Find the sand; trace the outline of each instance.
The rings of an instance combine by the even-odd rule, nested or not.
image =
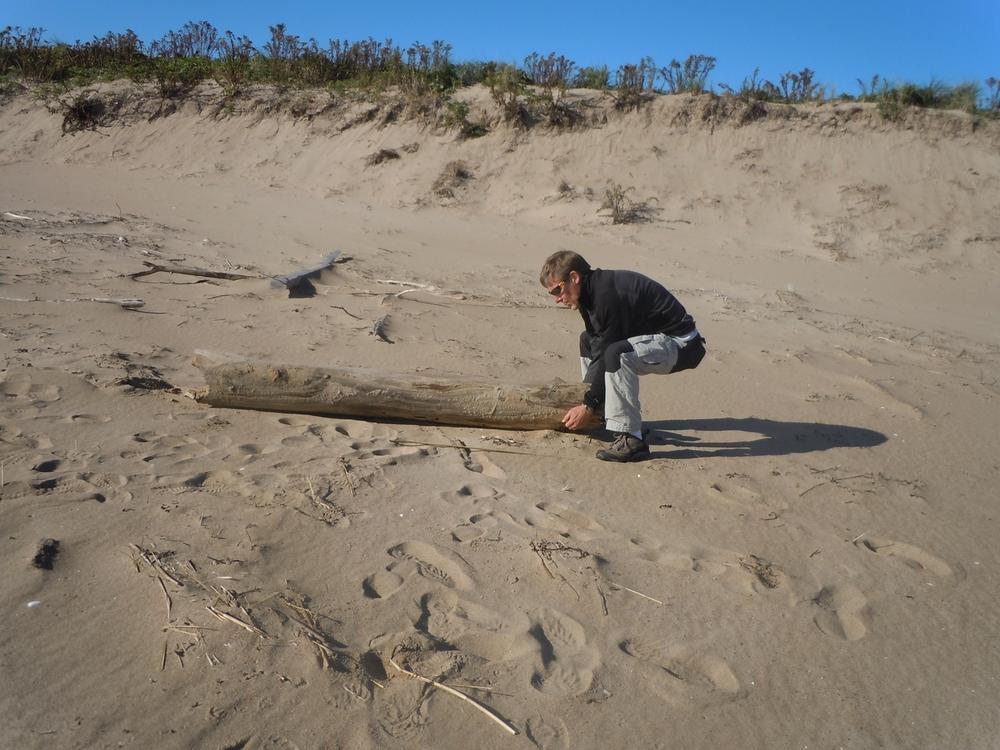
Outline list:
[[[1000,741],[996,427],[999,423],[1000,124],[957,113],[913,112],[897,124],[856,103],[779,109],[752,122],[712,114],[704,100],[670,96],[629,114],[598,101],[588,125],[568,131],[495,127],[476,141],[363,104],[272,106],[265,92],[226,109],[210,86],[174,107],[115,83],[101,90],[130,93],[127,108],[96,129],[62,135],[62,114],[26,92],[0,106],[0,530],[0,746],[15,748],[747,748],[995,748]],[[578,314],[554,306],[536,280],[543,258],[556,249],[575,248],[598,267],[638,269],[668,285],[696,317],[710,352],[697,370],[641,383],[651,460],[616,466],[593,459],[603,435],[502,431],[213,408],[188,397],[203,382],[191,359],[197,349],[305,367],[363,367],[383,373],[540,384],[577,378]],[[293,299],[269,282],[337,250],[347,258],[315,280],[316,296]],[[599,205],[610,180],[649,206],[648,222],[614,225]],[[131,280],[145,261],[249,274],[249,280],[220,280],[161,273]],[[459,698],[397,670],[390,662],[478,699],[518,735]],[[48,570],[32,564],[44,539],[59,541]],[[383,315],[389,344],[368,334]],[[459,160],[469,176],[440,183]],[[135,310],[93,298],[143,300]],[[490,98],[479,89],[467,95],[485,112]],[[365,166],[381,148],[400,155]]]

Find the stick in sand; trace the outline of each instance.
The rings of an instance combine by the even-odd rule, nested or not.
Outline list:
[[[265,637],[266,633],[260,629],[254,626],[249,624],[238,618],[225,612],[219,610],[212,606],[207,606],[206,609],[211,612],[214,616],[223,621],[228,621],[248,631],[257,635],[261,638]]]
[[[161,577],[157,576],[157,580],[163,592],[166,599],[167,615],[167,623],[169,624],[171,621],[172,602]]]
[[[664,602],[644,594],[640,592],[615,582],[609,581],[608,582],[612,587],[623,589],[633,594],[656,603],[663,606]]]
[[[491,709],[472,698],[446,685],[422,676],[401,667],[390,657],[388,660],[391,666],[402,673],[445,691],[470,704],[478,710],[482,712],[512,735],[518,735],[520,732],[504,719],[499,716]]]

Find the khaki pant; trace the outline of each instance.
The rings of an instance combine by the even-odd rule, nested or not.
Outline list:
[[[677,365],[682,349],[693,341],[700,341],[700,335],[695,332],[682,337],[672,337],[661,333],[637,336],[626,339],[630,349],[618,342],[608,347],[609,351],[624,349],[618,356],[618,368],[607,367],[605,374],[605,395],[604,414],[607,429],[613,432],[641,433],[642,423],[639,396],[639,376],[650,374],[671,374]],[[582,377],[585,382],[592,382],[594,359],[587,356],[589,352],[590,336],[585,331],[581,337],[581,365]]]

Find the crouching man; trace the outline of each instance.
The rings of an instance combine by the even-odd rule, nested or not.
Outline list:
[[[584,381],[590,385],[582,404],[568,410],[562,421],[568,430],[590,429],[598,425],[602,410],[606,428],[616,435],[610,446],[597,452],[597,459],[624,462],[640,460],[649,456],[649,448],[643,436],[639,397],[639,375],[667,374],[697,367],[705,354],[705,341],[699,333],[693,319],[678,300],[658,282],[634,271],[593,269],[583,257],[573,251],[560,251],[551,255],[543,265],[539,280],[555,301],[580,312],[585,328],[580,337],[581,367]]]

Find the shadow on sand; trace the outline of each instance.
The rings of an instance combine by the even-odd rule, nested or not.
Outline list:
[[[821,451],[836,448],[865,448],[882,444],[888,439],[884,434],[868,429],[843,425],[802,422],[785,422],[751,417],[684,420],[664,420],[643,423],[648,430],[647,438],[652,450],[651,457],[676,459],[689,458],[770,456]],[[728,435],[714,441],[704,433],[744,433],[744,435]],[[669,451],[655,451],[657,445],[673,446]],[[684,432],[698,433],[698,435],[682,434]]]

